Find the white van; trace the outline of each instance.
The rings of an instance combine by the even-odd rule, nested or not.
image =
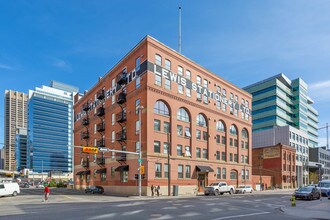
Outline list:
[[[10,182],[6,183],[0,183],[0,197],[2,196],[6,196],[9,195],[16,196],[19,192],[20,194],[20,189],[18,184],[14,182]]]
[[[327,196],[327,192],[330,191],[330,180],[323,180],[318,183],[318,187],[320,188],[322,196]]]

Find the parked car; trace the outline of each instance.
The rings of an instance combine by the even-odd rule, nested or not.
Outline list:
[[[15,196],[20,193],[20,189],[18,183],[14,182],[9,182],[7,183],[0,183],[0,197],[2,196],[6,196],[10,195]]]
[[[227,185],[227,183],[223,182],[215,182],[204,188],[204,195],[210,195],[208,194],[219,195],[219,194],[222,195],[225,193],[228,193],[233,194],[235,191],[234,186]]]
[[[240,193],[244,193],[242,194],[247,193],[252,193],[253,192],[253,188],[251,186],[245,185],[247,186],[240,186],[237,188],[236,189],[236,194]]]
[[[42,184],[36,184],[36,188],[44,188],[44,185]]]
[[[330,190],[330,180],[323,180],[318,183],[318,187],[320,188],[321,192],[321,196],[327,196],[327,192]]]
[[[294,195],[296,199],[305,199],[312,200],[316,198],[316,199],[320,199],[321,195],[320,194],[320,190],[318,188],[312,187],[302,187],[295,191]]]
[[[93,194],[97,193],[102,194],[104,193],[104,188],[101,186],[89,186],[85,189],[85,193],[88,193],[89,192]]]

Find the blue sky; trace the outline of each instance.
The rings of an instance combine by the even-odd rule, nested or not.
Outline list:
[[[154,0],[126,1],[122,0],[102,1],[37,1],[4,1],[0,2],[0,91],[3,95],[6,88],[27,93],[29,89],[43,85],[48,85],[52,79],[79,87],[80,91],[87,90],[116,63],[147,34],[152,36],[172,48],[177,50],[178,40],[178,6],[182,5],[182,51],[184,55],[239,87],[243,87],[279,73],[285,73],[290,79],[301,78],[309,85],[309,94],[315,102],[314,106],[319,112],[320,128],[330,121],[329,109],[330,105],[330,0],[249,0],[209,0],[205,1],[180,0]],[[3,142],[3,100],[0,104],[0,148]],[[320,145],[325,145],[325,130],[320,130]]]

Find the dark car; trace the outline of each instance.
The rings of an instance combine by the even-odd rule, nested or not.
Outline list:
[[[302,187],[295,191],[294,195],[296,199],[300,198],[301,199],[305,199],[312,200],[316,198],[316,199],[320,199],[321,195],[320,194],[320,190],[318,188],[314,187]]]
[[[89,186],[85,189],[85,193],[89,193],[88,192],[93,194],[97,193],[102,194],[104,193],[104,188],[101,186]]]

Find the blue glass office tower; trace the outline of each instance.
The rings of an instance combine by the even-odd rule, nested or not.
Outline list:
[[[17,128],[17,132],[15,138],[15,151],[16,169],[18,171],[20,171],[27,167],[27,129],[25,128]]]
[[[78,88],[54,81],[52,81],[50,86],[44,86],[29,91],[28,116],[28,167],[35,172],[41,172],[60,171],[64,173],[71,173],[73,169],[73,101],[74,95],[78,92]]]

